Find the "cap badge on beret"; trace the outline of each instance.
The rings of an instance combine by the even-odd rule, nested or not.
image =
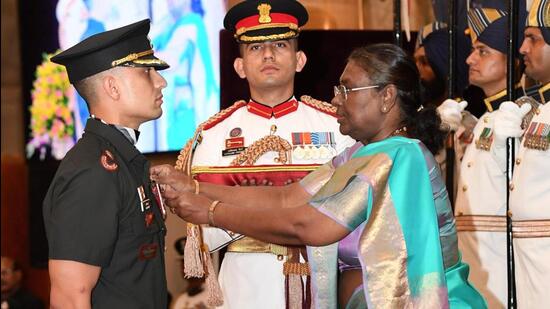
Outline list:
[[[258,10],[260,15],[259,19],[259,23],[263,24],[268,23],[270,23],[272,20],[269,14],[270,14],[271,6],[268,4],[263,3],[258,6]]]

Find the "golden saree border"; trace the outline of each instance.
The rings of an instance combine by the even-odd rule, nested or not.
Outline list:
[[[301,186],[311,195],[315,195],[330,179],[334,173],[335,169],[331,162],[329,162],[319,167],[315,170],[303,178],[300,182]]]
[[[362,233],[359,243],[359,252],[366,269],[363,280],[369,283],[366,287],[368,303],[377,308],[448,308],[446,287],[442,287],[439,276],[437,272],[427,274],[413,282],[409,282],[407,261],[409,257],[404,233],[394,203],[389,185],[389,176],[393,163],[392,159],[384,153],[374,157],[375,162],[361,171],[369,181],[374,191],[379,193],[372,196],[372,206],[368,221]],[[423,291],[419,296],[415,297],[410,294],[412,290]]]
[[[366,272],[363,281],[369,284],[365,286],[368,302],[373,304],[375,308],[406,308],[407,304],[411,304],[411,298],[407,272],[407,250],[403,232],[396,213],[387,182],[389,175],[378,174],[379,178],[373,181],[375,186],[382,186],[386,188],[376,192],[383,192],[382,195],[374,197],[371,214],[359,240],[359,251],[361,258],[364,262]]]
[[[376,175],[384,174],[388,175],[391,168],[391,159],[383,153],[363,157],[352,158],[347,162],[334,171],[333,176],[326,184],[312,199],[313,201],[317,201],[325,199],[342,191],[348,183],[349,179],[356,175],[361,174],[366,176],[369,175],[368,180],[372,179],[375,180]],[[373,169],[378,170],[378,172],[374,173]],[[381,164],[384,162],[388,163],[390,164]]]
[[[367,216],[367,212],[368,208],[366,204],[370,200],[370,190],[377,190],[376,184],[381,183],[378,179],[383,175],[388,175],[391,168],[391,161],[386,154],[377,154],[371,156],[352,158],[345,164],[336,169],[330,179],[310,200],[310,204],[322,212],[348,228],[349,230],[353,230],[363,222]],[[390,161],[389,165],[381,162]],[[348,205],[342,208],[341,205]],[[366,181],[368,185],[364,185]]]
[[[344,165],[336,169],[330,181],[313,197],[312,201],[322,201],[319,209],[324,213],[328,212],[332,216],[353,230],[363,221],[347,222],[343,218],[367,218],[367,208],[365,204],[372,199],[372,206],[368,221],[361,234],[359,244],[359,254],[365,268],[363,281],[367,302],[377,308],[404,308],[412,304],[407,272],[407,250],[403,232],[390,194],[388,181],[393,162],[387,154],[381,153],[370,156],[352,158]],[[339,207],[344,203],[354,207]],[[370,192],[379,192],[384,194],[374,195]]]

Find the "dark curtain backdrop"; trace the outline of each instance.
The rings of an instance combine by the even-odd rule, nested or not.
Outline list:
[[[43,53],[53,53],[59,48],[58,39],[58,24],[55,14],[56,0],[24,0],[19,2],[19,11],[22,75],[22,95],[25,113],[25,138],[27,143],[29,136],[30,113],[28,108],[31,104],[31,94],[32,84],[35,78],[34,73],[37,65],[41,64]],[[38,268],[47,267],[47,244],[42,216],[42,201],[53,176],[58,165],[58,161],[51,159],[40,161],[36,155],[28,159],[29,229],[29,246],[31,265]]]

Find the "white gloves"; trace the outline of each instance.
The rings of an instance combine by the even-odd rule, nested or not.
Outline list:
[[[468,105],[467,101],[458,102],[452,99],[446,99],[442,104],[437,107],[437,111],[442,121],[442,126],[446,128],[450,128],[451,131],[456,131],[461,124],[462,118],[462,113],[467,105]]]
[[[524,131],[521,127],[522,121],[525,116],[531,109],[531,104],[523,104],[520,108],[516,103],[509,101],[505,101],[500,105],[499,109],[495,112],[493,128],[494,140],[495,146],[501,146],[505,144],[507,137],[520,137]]]
[[[523,132],[521,125],[523,118],[531,109],[531,104],[524,104],[520,107],[515,103],[510,101],[506,101],[502,103],[497,111],[493,112],[493,142],[491,148],[492,155],[500,169],[504,172],[506,171],[506,138],[511,137],[515,138],[521,136]],[[517,153],[518,146],[513,150]]]

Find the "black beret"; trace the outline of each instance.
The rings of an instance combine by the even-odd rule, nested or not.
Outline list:
[[[51,61],[65,66],[71,83],[76,82],[103,71],[119,66],[148,67],[154,67],[158,70],[162,70],[170,67],[166,62],[154,56],[151,43],[147,35],[150,28],[150,20],[146,19],[141,21],[119,28],[93,35],[72,47],[52,57]]]
[[[287,39],[296,38],[299,34],[300,28],[308,21],[308,13],[304,6],[295,0],[248,0],[240,3],[232,7],[227,13],[224,20],[224,27],[233,33],[238,43],[247,43]]]

